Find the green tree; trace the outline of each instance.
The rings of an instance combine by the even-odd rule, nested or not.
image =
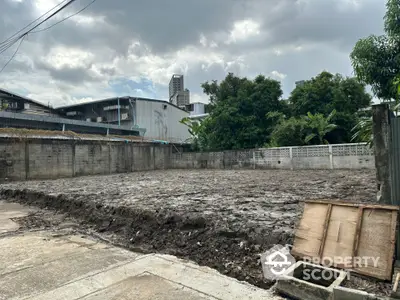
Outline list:
[[[331,123],[331,122],[334,117],[336,113],[336,110],[334,110],[326,117],[322,114],[318,113],[313,115],[309,112],[306,117],[308,127],[311,132],[305,137],[305,143],[308,144],[312,143],[313,140],[318,144],[327,144],[329,143],[326,138],[326,135],[336,129],[338,125]]]
[[[360,83],[354,78],[346,78],[338,74],[334,75],[325,71],[310,80],[306,80],[304,84],[295,88],[292,92],[289,99],[293,113],[296,116],[305,115],[309,112],[313,114],[317,113],[328,114],[334,109],[340,112],[351,114],[357,113],[360,109],[370,106],[372,100],[370,95],[366,92],[364,84]]]
[[[222,150],[248,148],[260,147],[269,141],[269,137],[275,125],[274,121],[266,116],[269,112],[280,111],[283,105],[280,99],[282,93],[280,82],[260,75],[253,80],[245,78],[240,78],[229,73],[223,81],[219,82],[215,81],[202,83],[203,92],[208,95],[210,102],[210,115],[202,124],[201,136],[207,145],[207,149],[218,150]]]
[[[283,115],[279,115],[279,120],[271,135],[271,141],[266,145],[269,147],[298,146],[313,144],[324,144],[328,143],[327,136],[332,131],[337,128],[337,125],[332,123],[333,118],[335,117],[336,112],[334,109],[327,118],[321,113],[313,114],[309,113],[305,116],[287,118]],[[276,117],[278,114],[272,114],[268,117]]]
[[[396,98],[395,80],[400,72],[400,28],[399,24],[400,10],[400,2],[397,0],[388,0],[386,5],[387,9],[384,19],[384,29],[386,34],[380,36],[372,35],[357,42],[350,56],[355,73],[358,79],[365,84],[371,85],[373,91],[376,96],[384,100],[389,101]]]
[[[190,142],[193,150],[202,150],[202,144],[199,138],[199,134],[201,133],[202,127],[202,122],[199,120],[193,120],[188,117],[184,117],[186,118],[182,118],[179,122],[182,124],[186,125],[191,136],[190,138],[186,140],[186,142]]]
[[[364,113],[363,110],[371,105],[371,96],[366,92],[364,83],[358,82],[356,78],[350,78],[344,77],[338,74],[334,75],[325,71],[310,80],[306,80],[304,84],[295,88],[292,92],[289,98],[290,107],[292,111],[292,116],[298,117],[309,113],[314,114],[321,114],[324,116],[328,115],[335,109],[337,112],[331,121],[338,126],[333,130],[327,134],[326,139],[331,143],[337,143],[350,142],[351,138],[351,130],[357,123],[360,116]]]
[[[306,118],[299,118],[292,117],[288,118],[281,118],[275,127],[271,135],[271,141],[265,146],[270,147],[300,146],[305,145],[305,140],[307,132],[308,124]]]
[[[356,124],[352,130],[353,134],[352,138],[351,140],[355,142],[365,142],[371,146],[373,145],[373,139],[372,126],[373,124],[371,116],[370,118],[363,118]]]
[[[367,115],[361,117],[358,123],[353,127],[352,131],[353,135],[352,136],[351,141],[360,142],[365,142],[371,146],[372,148],[373,144],[373,135],[372,128],[373,124],[372,117],[373,116]],[[396,115],[398,115],[398,111],[400,107],[400,80],[398,76],[394,81],[395,99],[395,105],[391,109],[396,112]]]

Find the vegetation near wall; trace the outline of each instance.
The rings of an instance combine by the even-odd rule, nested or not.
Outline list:
[[[260,75],[253,80],[244,77],[240,78],[230,72],[222,82],[215,81],[207,82],[202,85],[204,92],[209,96],[210,104],[210,115],[201,124],[184,120],[192,134],[194,148],[198,150],[220,150],[245,149],[269,146],[277,147],[282,146],[290,146],[313,145],[324,143],[347,143],[351,141],[351,129],[356,125],[360,118],[367,114],[362,110],[371,106],[371,96],[365,91],[365,85],[352,78],[345,78],[338,74],[334,75],[328,72],[323,72],[316,77],[304,82],[304,84],[295,88],[288,99],[282,99],[283,94],[280,82]]]

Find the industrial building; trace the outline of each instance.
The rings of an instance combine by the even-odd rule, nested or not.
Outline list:
[[[186,109],[186,106],[190,104],[190,91],[184,87],[184,79],[183,75],[174,74],[171,79],[169,83],[169,102],[183,109]]]
[[[66,106],[57,108],[59,114],[68,118],[90,122],[95,122],[105,124],[111,124],[132,130],[146,129],[139,135],[152,139],[162,140],[179,143],[183,142],[189,138],[188,128],[184,124],[178,123],[182,118],[186,117],[190,114],[182,109],[168,102],[160,100],[125,96],[113,98]]]
[[[14,113],[22,113],[35,115],[50,116],[56,116],[57,112],[50,106],[47,106],[41,103],[25,97],[7,91],[0,88],[0,111]]]
[[[68,130],[80,133],[103,134],[129,135],[140,136],[150,139],[181,143],[186,141],[189,137],[188,128],[179,122],[182,118],[189,116],[188,112],[166,101],[151,99],[131,97],[118,97],[54,108],[44,105],[39,102],[4,90],[0,90],[0,127],[6,127],[53,130]]]

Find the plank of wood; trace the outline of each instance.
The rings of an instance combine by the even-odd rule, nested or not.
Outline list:
[[[310,204],[305,202],[303,215],[295,234],[295,237],[292,250],[292,253],[301,253],[302,256],[314,257],[318,256],[320,249],[321,245],[321,241],[323,237],[325,218],[327,214],[328,209],[328,205],[315,203]]]
[[[304,202],[307,203],[313,203],[326,204],[330,204],[344,206],[360,207],[367,208],[381,209],[394,210],[399,211],[400,207],[399,206],[389,205],[369,204],[365,204],[352,202],[346,202],[338,200],[339,201],[326,200],[320,199],[322,200],[308,200]]]
[[[388,258],[393,250],[393,244],[391,244],[392,232],[392,211],[390,211],[379,209],[363,209],[362,225],[360,233],[358,250],[356,256],[361,258],[372,257],[379,260],[375,266],[372,260],[371,260],[361,266],[357,266],[353,269],[356,271],[361,271],[379,279],[390,280],[392,275],[388,276],[392,271],[392,262]]]
[[[333,205],[326,237],[324,250],[321,256],[321,258],[333,260],[339,258],[349,258],[353,257],[353,247],[356,231],[359,208],[355,207],[350,207]],[[346,268],[352,268],[351,264],[346,266]]]
[[[325,220],[324,224],[323,233],[321,240],[320,248],[318,254],[319,257],[322,258],[323,253],[325,245],[326,238],[327,236],[328,228],[330,221],[332,209],[332,204],[328,204],[328,208],[325,216]]]
[[[359,207],[356,229],[355,233],[355,237],[353,245],[352,257],[354,258],[356,255],[358,250],[359,244],[360,235],[362,223],[363,211],[363,207]],[[353,261],[352,268],[354,268],[354,263]]]
[[[349,266],[341,264],[340,267],[347,268],[364,275],[370,276],[384,280],[390,280],[393,268],[393,257],[395,248],[398,207],[383,205],[371,205],[342,203],[333,201],[316,201],[305,201],[304,212],[295,236],[292,254],[300,258],[310,257],[315,258],[352,258],[352,262]],[[370,260],[366,261],[365,257],[375,258]],[[360,259],[363,259],[363,264],[359,266]]]

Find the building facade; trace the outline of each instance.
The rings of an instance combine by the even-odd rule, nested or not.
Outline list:
[[[190,104],[190,92],[189,90],[184,88],[184,79],[183,75],[180,75],[174,74],[171,79],[169,85],[169,102],[178,107],[185,110],[186,106]]]
[[[186,110],[187,105],[191,104],[190,103],[190,93],[187,89],[183,91],[174,92],[176,93],[170,98],[170,103],[171,103],[176,106],[177,106],[182,109]]]
[[[182,118],[186,117],[190,114],[182,109],[166,101],[160,100],[125,96],[127,97],[119,97],[61,107],[56,110],[66,117],[89,122],[93,122],[117,125],[121,127],[133,130],[140,128],[146,129],[141,135],[148,139],[161,140],[179,143],[186,141],[189,137],[188,128],[179,122]]]
[[[153,99],[130,97],[119,97],[65,106],[54,109],[41,103],[0,89],[0,127],[6,127],[53,130],[70,130],[79,133],[127,135],[143,136],[147,139],[161,140],[176,143],[182,143],[187,141],[190,135],[187,126],[178,122],[183,118],[189,116],[188,112],[166,101]]]
[[[171,99],[176,92],[179,92],[184,91],[184,79],[183,75],[174,74],[171,78],[170,82],[169,83],[169,99]]]

